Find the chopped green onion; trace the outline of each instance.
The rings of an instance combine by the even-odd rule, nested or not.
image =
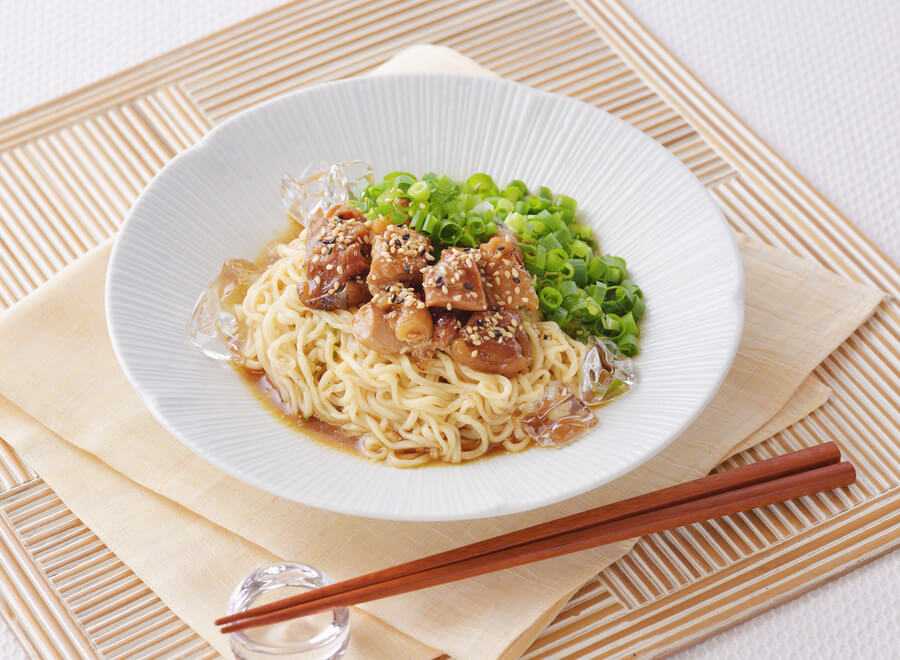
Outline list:
[[[564,253],[568,258],[568,252],[564,248],[562,243],[558,239],[555,234],[548,234],[540,238],[538,242],[545,247],[548,251],[558,250]]]
[[[530,233],[536,236],[544,236],[547,232],[547,227],[544,223],[539,220],[534,220],[527,223],[526,230]]]
[[[495,212],[501,213],[502,212],[504,216],[506,215],[514,210],[514,206],[513,202],[508,199],[504,198],[499,198],[494,202],[494,206]]]
[[[414,201],[419,202],[423,202],[427,200],[431,193],[431,189],[427,182],[423,181],[417,181],[409,187],[407,192]]]
[[[463,234],[463,230],[461,226],[451,221],[446,221],[438,227],[437,236],[440,241],[445,244],[452,245],[456,244]]]
[[[637,297],[631,310],[631,313],[636,321],[640,321],[643,317],[645,312],[645,303],[641,297]]]
[[[532,265],[538,270],[542,272],[546,269],[546,264],[547,250],[541,245],[537,245],[535,248],[534,255],[532,259]]]
[[[639,336],[639,330],[635,320],[631,312],[629,312],[621,317],[621,328],[620,335],[632,335],[636,337]]]
[[[622,286],[614,286],[609,288],[606,295],[606,300],[602,303],[603,311],[609,313],[624,314],[632,309],[635,299],[635,295]]]
[[[597,257],[592,257],[589,263],[588,270],[588,278],[593,281],[598,281],[602,280],[608,268],[601,258]]]
[[[396,176],[392,181],[394,187],[405,191],[418,180],[410,174],[401,173]]]
[[[587,242],[588,241],[593,242],[593,232],[590,226],[577,224],[573,224],[569,226],[570,231],[580,239]]]
[[[638,345],[636,337],[632,335],[625,335],[616,339],[615,341],[618,347],[623,354],[628,357],[634,357],[638,352]]]
[[[558,272],[562,270],[564,264],[567,263],[567,255],[565,251],[560,248],[547,249],[545,265],[546,270],[551,271]],[[541,242],[541,247],[548,248]]]
[[[571,244],[569,248],[570,253],[573,257],[585,260],[589,258],[591,254],[591,249],[589,245],[580,239],[575,239]]]
[[[468,216],[466,223],[466,230],[474,237],[478,237],[484,234],[486,230],[486,223],[480,216],[472,214]]]
[[[558,212],[553,213],[548,215],[548,218],[544,221],[550,231],[554,231],[562,229],[566,227],[567,225]]]
[[[607,289],[606,285],[601,282],[596,282],[585,287],[585,292],[601,306],[605,300]]]
[[[558,194],[554,199],[554,204],[559,207],[570,211],[573,215],[576,210],[577,206],[577,201],[573,198],[562,194]]]
[[[466,184],[472,188],[477,193],[488,194],[491,190],[496,190],[496,186],[493,180],[489,175],[482,173],[478,173],[471,176],[467,179]]]
[[[622,327],[621,319],[617,314],[609,313],[602,316],[602,326],[604,330],[609,336],[614,337],[618,335]]]
[[[572,243],[573,239],[571,233],[567,227],[564,227],[554,231],[552,235],[556,237],[559,242],[564,248],[568,249],[568,246]]]
[[[501,192],[502,197],[508,201],[512,203],[519,201],[524,194],[518,187],[509,186]]]
[[[391,182],[395,180],[399,177],[403,176],[415,181],[415,177],[409,172],[398,171],[394,171],[385,175],[383,180]]]
[[[587,283],[587,268],[584,259],[574,258],[576,259],[568,259],[567,263],[572,267],[573,273],[572,278],[579,287],[584,287]]]
[[[477,243],[475,239],[469,232],[464,230],[462,234],[454,243],[459,246],[473,248],[477,246]]]
[[[553,310],[559,307],[563,300],[562,294],[556,289],[551,286],[546,286],[540,290],[538,296],[541,307],[546,310]]]
[[[567,302],[577,300],[580,296],[578,287],[572,280],[565,280],[560,283],[557,288]]]
[[[538,211],[546,209],[550,204],[549,200],[543,199],[537,196],[531,196],[528,200],[528,205],[530,209],[534,211]]]
[[[539,186],[536,191],[537,196],[543,199],[548,200],[552,200],[553,196],[551,191],[548,187],[544,186]]]
[[[422,226],[422,231],[427,234],[432,235],[437,227],[439,222],[438,218],[432,214],[428,214],[426,217]]]
[[[565,328],[571,321],[570,313],[564,307],[560,306],[545,313],[546,318],[557,323],[560,327]]]
[[[528,194],[528,189],[525,183],[520,180],[516,179],[508,183],[507,189],[511,188],[515,188],[519,189],[522,195]]]
[[[505,222],[512,230],[519,234],[520,234],[524,231],[526,223],[525,216],[517,212],[513,212],[508,215]]]

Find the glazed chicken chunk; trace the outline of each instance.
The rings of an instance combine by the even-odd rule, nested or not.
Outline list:
[[[539,302],[531,282],[530,274],[525,270],[518,246],[511,235],[498,233],[479,247],[483,256],[482,267],[486,297],[489,306],[502,310],[513,311],[525,306],[528,310],[537,310]]]
[[[431,347],[444,350],[449,349],[451,344],[464,324],[466,313],[453,310],[447,310],[444,308],[430,308],[433,322],[433,330],[431,340]]]
[[[361,344],[370,349],[387,355],[400,353],[406,347],[406,343],[397,338],[392,327],[388,323],[383,309],[372,302],[368,302],[359,308],[354,315],[352,324],[354,335]]]
[[[307,228],[305,269],[306,280],[300,282],[298,292],[302,301],[311,308],[326,310],[340,309],[366,300],[367,294],[359,276],[364,276],[369,269],[370,233],[359,210],[348,206],[341,207],[335,206],[323,217],[314,219]]]
[[[402,284],[396,283],[386,289],[377,293],[373,298],[372,303],[384,310],[386,320],[393,329],[397,339],[411,345],[417,345],[426,343],[431,339],[433,326],[432,315],[415,290]]]
[[[430,307],[443,307],[447,309],[478,311],[488,309],[479,268],[481,257],[480,251],[467,248],[450,247],[443,250],[439,261],[433,266],[423,269],[423,286],[426,304]]]
[[[381,235],[375,237],[372,252],[371,268],[366,280],[370,287],[377,287],[397,282],[414,285],[422,282],[422,269],[427,266],[432,257],[432,244],[428,238],[405,225],[390,224]]]
[[[509,377],[529,368],[533,362],[529,342],[523,327],[523,323],[518,314],[512,312],[492,311],[474,313],[451,344],[450,351],[453,358],[460,363],[479,371],[504,375]]]

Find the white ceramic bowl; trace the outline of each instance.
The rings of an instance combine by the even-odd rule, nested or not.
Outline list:
[[[663,147],[627,124],[589,105],[502,80],[448,74],[413,74],[362,78],[327,84],[275,99],[232,118],[165,167],[137,200],[115,244],[107,279],[106,302],[111,341],[124,371],[155,417],[185,445],[224,471],[272,493],[313,506],[361,516],[409,520],[450,520],[507,514],[550,504],[602,485],[645,462],[680,434],[712,398],[732,363],[741,334],[743,315],[743,274],[736,243],[724,219],[698,180]],[[460,465],[398,470],[311,440],[273,416],[232,368],[205,357],[188,342],[185,327],[195,301],[228,257],[254,258],[286,222],[278,191],[282,173],[301,171],[309,162],[367,160],[380,175],[393,170],[444,172],[458,179],[481,170],[504,182],[516,178],[576,197],[581,221],[591,223],[605,251],[627,258],[630,274],[644,291],[648,311],[643,322],[637,385],[628,396],[599,411],[599,426],[564,449],[535,449]]]

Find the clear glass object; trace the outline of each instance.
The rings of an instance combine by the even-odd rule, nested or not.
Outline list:
[[[349,608],[343,607],[309,616],[256,628],[250,628],[230,634],[232,650],[238,660],[268,660],[272,658],[306,660],[329,660],[343,657],[349,640],[350,631]],[[333,583],[327,575],[310,565],[294,562],[281,562],[261,567],[244,579],[234,591],[228,603],[227,612],[231,614]]]
[[[523,406],[520,422],[522,429],[538,444],[544,447],[562,446],[570,442],[598,423],[597,418],[588,406],[572,393],[566,385],[555,381],[546,388],[543,396],[539,399]]]
[[[219,275],[201,294],[196,303],[188,324],[188,335],[192,343],[196,346],[207,356],[217,360],[239,360],[241,348],[246,338],[246,329],[239,323],[234,315],[234,309],[241,304],[249,287],[261,274],[262,269],[253,263],[239,259],[228,259],[224,263]]]
[[[362,179],[368,184],[374,183],[374,172],[368,164],[362,161],[346,161],[330,164],[325,161],[308,166],[300,175],[284,174],[281,183],[282,204],[290,217],[303,226],[307,226],[313,218],[323,215],[333,206],[346,204],[350,198],[350,193]]]
[[[583,361],[580,374],[579,395],[582,401],[589,405],[606,404],[628,393],[636,381],[633,364],[630,358],[623,355],[610,339],[593,337],[590,341],[590,348]]]

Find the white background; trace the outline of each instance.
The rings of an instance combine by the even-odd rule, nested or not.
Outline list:
[[[878,244],[897,263],[900,258],[900,0],[795,0],[625,0],[631,11],[717,96]],[[271,0],[153,0],[3,0],[0,7],[0,117],[20,112],[280,4]],[[681,653],[678,659],[835,658],[900,658],[900,553],[894,553]],[[0,628],[0,658],[26,658],[6,627]]]

